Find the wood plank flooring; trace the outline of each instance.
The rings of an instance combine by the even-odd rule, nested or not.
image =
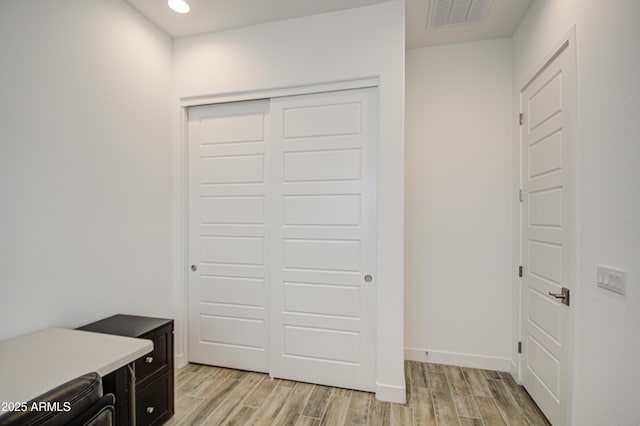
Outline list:
[[[166,424],[173,425],[285,425],[301,426],[338,425],[366,425],[377,426],[392,425],[413,426],[432,425],[439,426],[550,425],[522,387],[518,385],[508,373],[425,363],[405,361],[405,371],[407,390],[407,404],[397,404],[379,401],[370,393],[270,378],[265,374],[192,364],[176,371],[176,415]]]

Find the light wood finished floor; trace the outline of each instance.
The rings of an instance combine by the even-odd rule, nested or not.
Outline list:
[[[407,361],[405,367],[407,390],[407,405],[377,401],[373,394],[369,393],[269,378],[266,374],[190,364],[176,372],[176,414],[167,424],[186,425],[422,425],[446,426],[451,425],[550,425],[523,388],[516,384],[510,374],[492,371]]]

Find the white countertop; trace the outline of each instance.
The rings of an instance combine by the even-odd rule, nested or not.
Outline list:
[[[63,383],[84,374],[94,371],[103,376],[137,359],[153,350],[153,344],[151,340],[59,328],[53,328],[40,331],[0,343],[0,402],[26,402]]]

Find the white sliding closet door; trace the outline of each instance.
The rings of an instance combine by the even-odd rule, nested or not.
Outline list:
[[[189,361],[269,373],[275,377],[371,391],[375,390],[375,314],[376,144],[375,89],[354,90],[194,107],[189,109],[190,239],[189,336]]]
[[[268,256],[267,231],[267,183],[269,156],[267,146],[269,131],[268,101],[251,101],[189,108],[189,185],[190,253],[191,273],[189,283],[189,360],[195,362],[264,372],[268,371],[268,352],[266,303],[268,299],[268,289],[266,269]]]
[[[375,260],[376,122],[372,103],[375,92],[371,90],[355,90],[272,99],[271,105],[272,134],[271,147],[271,194],[272,198],[270,235],[271,241],[270,274],[270,374],[275,377],[371,391],[375,388],[375,350],[374,341],[375,319]]]

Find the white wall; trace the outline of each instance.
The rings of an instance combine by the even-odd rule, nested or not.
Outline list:
[[[0,340],[50,326],[74,327],[119,312],[166,316],[173,316],[171,273],[171,141],[170,128],[171,40],[122,1],[99,0],[81,1],[69,0],[45,1],[0,1],[0,219]]]
[[[511,249],[512,194],[511,105],[511,39],[486,41],[407,50],[406,72],[406,323],[405,338],[407,359],[503,370],[510,369],[512,256]]]
[[[640,3],[636,0],[621,0],[613,3],[594,0],[536,0],[514,36],[514,106],[521,86],[543,59],[575,23],[577,36],[577,194],[577,261],[575,290],[572,299],[575,310],[573,379],[573,425],[636,425],[640,416],[640,256],[640,120],[640,52],[637,47],[640,36]],[[605,264],[627,270],[628,287],[626,297],[601,290],[596,284],[596,264]]]
[[[404,1],[392,1],[373,6],[277,22],[176,40],[174,48],[176,93],[178,98],[224,95],[232,96],[276,88],[300,86],[371,77],[379,77],[380,124],[379,129],[378,233],[377,310],[377,370],[378,396],[383,399],[404,400],[403,347],[403,189],[404,29]],[[182,141],[178,134],[175,151],[180,153]],[[180,185],[176,184],[176,200],[180,200]]]

